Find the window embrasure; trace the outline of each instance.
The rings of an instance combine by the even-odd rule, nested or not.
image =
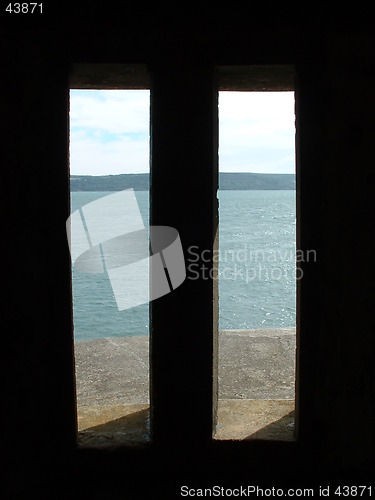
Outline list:
[[[149,336],[148,269],[137,264],[148,250],[149,198],[149,124],[150,92],[147,72],[142,66],[98,65],[74,65],[71,77],[70,108],[70,155],[71,215],[68,226],[72,259],[73,310],[77,409],[79,445],[92,446],[132,444],[149,440]],[[133,273],[119,282],[119,269]],[[144,299],[135,300],[137,286]],[[129,289],[131,277],[134,284]]]
[[[219,83],[219,165],[220,187],[218,192],[219,202],[219,266],[218,417],[215,439],[263,439],[294,440],[296,325],[296,233],[294,80],[294,68],[289,66],[254,66],[250,67],[218,67]]]

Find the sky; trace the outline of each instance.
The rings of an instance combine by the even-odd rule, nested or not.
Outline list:
[[[144,173],[149,171],[149,90],[70,90],[70,170],[72,175],[104,175],[128,173]],[[219,171],[224,172],[291,173],[295,172],[295,135],[294,92],[219,92]]]

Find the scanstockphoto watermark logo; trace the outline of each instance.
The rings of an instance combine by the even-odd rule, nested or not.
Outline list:
[[[67,236],[73,267],[78,271],[86,273],[107,273],[119,311],[124,310],[152,301],[169,293],[182,284],[187,276],[183,251],[178,231],[174,228],[167,226],[149,226],[149,234],[144,224],[133,189],[129,189],[109,195],[85,205],[71,214],[66,223]]]
[[[301,251],[294,247],[258,248],[249,243],[244,243],[240,247],[217,250],[203,249],[195,245],[188,247],[184,255],[179,234],[176,229],[168,226],[151,226],[147,229],[144,224],[133,189],[129,189],[106,196],[85,205],[72,213],[66,223],[67,234],[72,263],[76,271],[87,273],[107,273],[117,305],[120,311],[150,302],[171,292],[181,285],[185,280],[241,280],[247,284],[256,281],[300,280],[303,276],[302,262],[317,262],[316,250]],[[214,272],[215,266],[220,272]]]
[[[296,250],[295,246],[270,248],[261,248],[255,247],[250,243],[245,243],[241,246],[233,249],[229,248],[212,251],[206,249],[202,250],[197,246],[192,246],[188,248],[186,260],[187,272],[187,279],[193,280],[200,279],[241,280],[247,284],[256,281],[276,281],[285,280],[290,281],[303,279],[303,271],[301,263],[317,262],[317,254],[315,250]],[[212,263],[216,265],[219,272],[215,273]]]

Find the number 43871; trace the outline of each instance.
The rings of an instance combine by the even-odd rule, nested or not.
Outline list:
[[[5,11],[9,13],[19,14],[19,13],[23,14],[42,13],[42,3],[38,4],[39,3],[9,3],[6,8]]]

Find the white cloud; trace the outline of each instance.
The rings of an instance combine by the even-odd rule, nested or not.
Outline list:
[[[221,171],[234,172],[294,173],[295,157],[295,138],[294,92],[220,92],[219,97],[219,166]]]
[[[149,91],[143,90],[129,90],[125,91],[113,90],[94,91],[86,90],[79,91],[71,91],[71,106],[70,119],[72,128],[78,128],[90,130],[99,130],[114,134],[137,133],[144,133],[148,134],[149,128]]]
[[[149,157],[149,147],[148,138],[134,141],[131,138],[123,137],[115,141],[107,142],[103,143],[94,139],[85,137],[80,137],[80,132],[71,134],[71,143],[74,147],[71,146],[70,163],[71,161],[71,173],[82,175],[103,175],[129,173],[143,173],[148,171]]]
[[[100,91],[72,90],[70,98],[70,168],[72,174],[83,175],[100,175],[124,173],[140,173],[149,171],[149,91],[131,90],[122,91],[110,90]],[[290,173],[294,172],[294,92],[219,92],[219,137],[220,141],[219,156],[221,171]]]
[[[111,90],[95,91],[80,90],[71,92],[70,97],[70,169],[72,174],[83,175],[102,175],[126,173],[140,173],[149,171],[149,91],[138,90],[116,91]]]

